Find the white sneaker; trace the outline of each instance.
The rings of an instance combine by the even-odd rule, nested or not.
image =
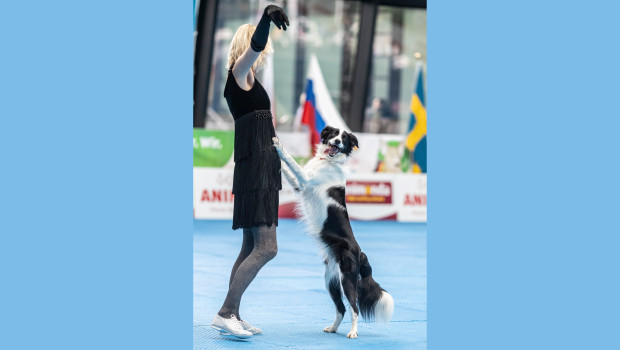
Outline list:
[[[224,318],[216,314],[212,322],[211,327],[219,331],[223,335],[232,335],[238,338],[244,339],[249,338],[253,335],[251,332],[244,329],[241,323],[235,316],[236,315],[231,315],[231,318]]]
[[[262,330],[258,328],[253,326],[248,322],[244,320],[240,320],[241,324],[244,330],[251,332],[254,335],[263,333],[262,332]]]

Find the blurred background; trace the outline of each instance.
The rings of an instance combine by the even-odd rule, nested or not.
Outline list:
[[[237,28],[244,23],[257,24],[267,4],[275,3],[287,11],[290,21],[288,31],[280,31],[272,25],[270,36],[275,52],[257,76],[270,95],[276,131],[288,152],[302,165],[313,156],[313,137],[326,125],[342,127],[356,133],[361,149],[348,163],[347,201],[352,218],[363,220],[393,220],[415,222],[426,222],[426,17],[426,1],[383,0],[379,1],[309,0],[268,1],[256,0],[194,0],[195,59],[194,64],[194,217],[198,219],[224,219],[232,217],[232,195],[230,191],[233,165],[232,159],[234,132],[234,121],[223,96],[229,44]],[[285,183],[281,196],[280,217],[295,217],[293,206],[295,196]]]

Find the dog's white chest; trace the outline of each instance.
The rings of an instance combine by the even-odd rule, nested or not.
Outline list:
[[[328,215],[328,206],[335,205],[345,210],[342,206],[329,196],[329,189],[335,187],[345,187],[345,177],[344,173],[340,167],[319,159],[313,159],[308,163],[304,169],[308,175],[309,181],[302,193],[301,207],[304,221],[308,224],[310,233],[317,236],[321,231]]]

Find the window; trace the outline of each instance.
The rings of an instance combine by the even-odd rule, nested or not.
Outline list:
[[[376,133],[382,133],[405,134],[408,130],[410,115],[410,104],[416,80],[416,66],[421,67],[424,78],[426,74],[426,9],[411,9],[399,7],[379,6],[375,24],[375,31],[373,43],[373,52],[364,131]]]
[[[283,5],[289,16],[291,26],[286,32],[277,30],[272,25],[271,38],[274,46],[273,65],[274,97],[271,102],[276,112],[278,130],[292,130],[296,114],[300,105],[300,96],[305,90],[307,68],[311,55],[316,55],[328,89],[335,105],[342,112],[346,105],[355,55],[357,43],[357,31],[359,27],[359,17],[360,3],[356,1],[331,1],[310,0],[306,1],[288,1],[289,6]],[[227,71],[226,66],[229,45],[238,27],[245,23],[257,24],[265,4],[264,1],[221,0],[218,4],[209,89],[206,123],[208,129],[234,129],[234,122],[224,98],[223,93]],[[266,79],[260,75],[269,71],[266,69],[257,76],[261,83]]]

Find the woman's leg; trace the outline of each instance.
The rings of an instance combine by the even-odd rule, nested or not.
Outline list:
[[[253,236],[254,248],[251,252],[248,257],[241,262],[236,271],[229,286],[229,290],[223,305],[217,314],[228,319],[232,313],[239,318],[239,307],[241,298],[246,289],[256,276],[258,272],[265,264],[276,256],[277,252],[276,225],[274,224],[270,226],[265,226],[253,227],[251,230]]]
[[[229,289],[237,270],[240,265],[250,254],[253,249],[254,245],[254,241],[252,231],[250,228],[243,228],[243,238],[241,250],[238,257],[233,266],[230,277],[229,282]]]

